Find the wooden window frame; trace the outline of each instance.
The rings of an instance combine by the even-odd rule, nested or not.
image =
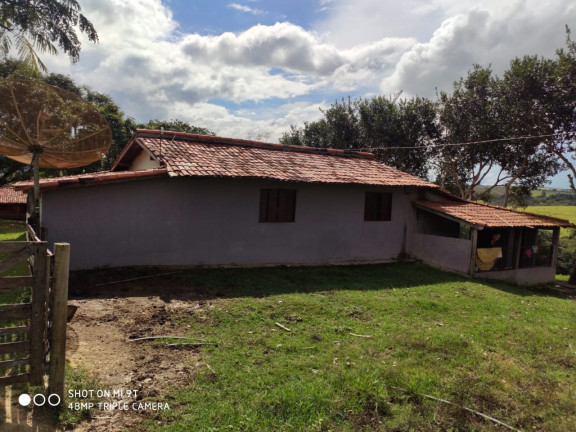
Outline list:
[[[365,193],[365,198],[364,221],[370,222],[375,221],[391,221],[392,213],[392,204],[393,194],[390,192],[375,192],[369,191]]]
[[[261,223],[286,223],[295,222],[296,198],[298,192],[294,189],[280,189],[264,188],[260,190],[260,198],[259,221]]]

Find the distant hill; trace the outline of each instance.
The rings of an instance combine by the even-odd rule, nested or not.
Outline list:
[[[533,191],[531,195],[525,198],[526,204],[529,206],[557,206],[576,205],[576,195],[571,189],[547,188],[539,188],[538,190]],[[503,205],[504,199],[504,192],[505,190],[503,186],[498,186],[490,191],[491,197],[489,204]],[[489,186],[479,186],[474,189],[476,193],[479,197]]]

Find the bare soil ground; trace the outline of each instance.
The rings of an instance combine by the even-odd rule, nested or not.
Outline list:
[[[191,292],[180,283],[175,275],[102,285],[106,283],[142,277],[142,272],[133,269],[73,274],[70,280],[70,303],[80,306],[68,327],[67,360],[74,367],[83,366],[99,378],[101,390],[137,391],[136,397],[99,398],[99,402],[139,402],[164,401],[172,387],[184,385],[191,380],[199,358],[198,349],[189,347],[170,348],[162,341],[151,340],[130,342],[130,339],[152,336],[194,336],[172,321],[172,317],[199,312],[211,301],[198,292]],[[139,424],[145,419],[157,420],[157,412],[151,410],[135,411],[130,409],[126,411],[112,410],[94,410],[91,420],[83,422],[74,430],[81,431],[140,431]]]

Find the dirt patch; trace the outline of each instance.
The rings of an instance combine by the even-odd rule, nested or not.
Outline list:
[[[186,328],[173,322],[174,317],[187,313],[191,314],[200,312],[207,304],[201,294],[184,289],[177,278],[163,277],[106,285],[101,285],[107,282],[128,279],[139,276],[137,270],[78,274],[72,275],[70,285],[70,303],[80,306],[68,328],[67,359],[73,367],[81,365],[97,376],[104,390],[124,390],[124,397],[98,398],[101,403],[125,402],[130,405],[134,402],[164,402],[172,387],[185,385],[190,382],[198,365],[199,348],[189,347],[169,348],[160,340],[128,341],[135,338],[167,335],[195,337],[186,332]],[[156,419],[158,412],[153,410],[135,411],[131,409],[124,411],[114,410],[95,410],[92,419],[82,423],[75,431],[137,431],[141,422],[146,419]],[[128,390],[137,392],[135,397],[125,395]]]

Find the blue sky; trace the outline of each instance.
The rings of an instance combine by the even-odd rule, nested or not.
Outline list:
[[[182,31],[186,33],[199,33],[203,35],[218,35],[224,32],[241,32],[257,24],[272,25],[277,22],[288,21],[303,27],[309,27],[328,10],[323,6],[314,1],[298,0],[241,1],[187,0],[168,0],[165,4],[171,9],[179,22]]]
[[[402,91],[404,95],[434,97],[437,89],[448,89],[476,63],[492,66],[496,73],[504,71],[512,58],[529,54],[553,57],[555,49],[564,46],[566,23],[576,29],[576,6],[569,0],[408,0],[401,2],[394,0],[229,0],[80,0],[83,12],[94,24],[100,36],[100,44],[84,43],[80,61],[71,66],[65,56],[45,58],[50,71],[69,75],[78,82],[110,95],[128,115],[139,121],[154,119],[180,119],[212,130],[222,136],[275,141],[294,124],[298,125],[321,118],[321,109],[340,98],[392,94]],[[557,188],[568,184],[555,182]]]

